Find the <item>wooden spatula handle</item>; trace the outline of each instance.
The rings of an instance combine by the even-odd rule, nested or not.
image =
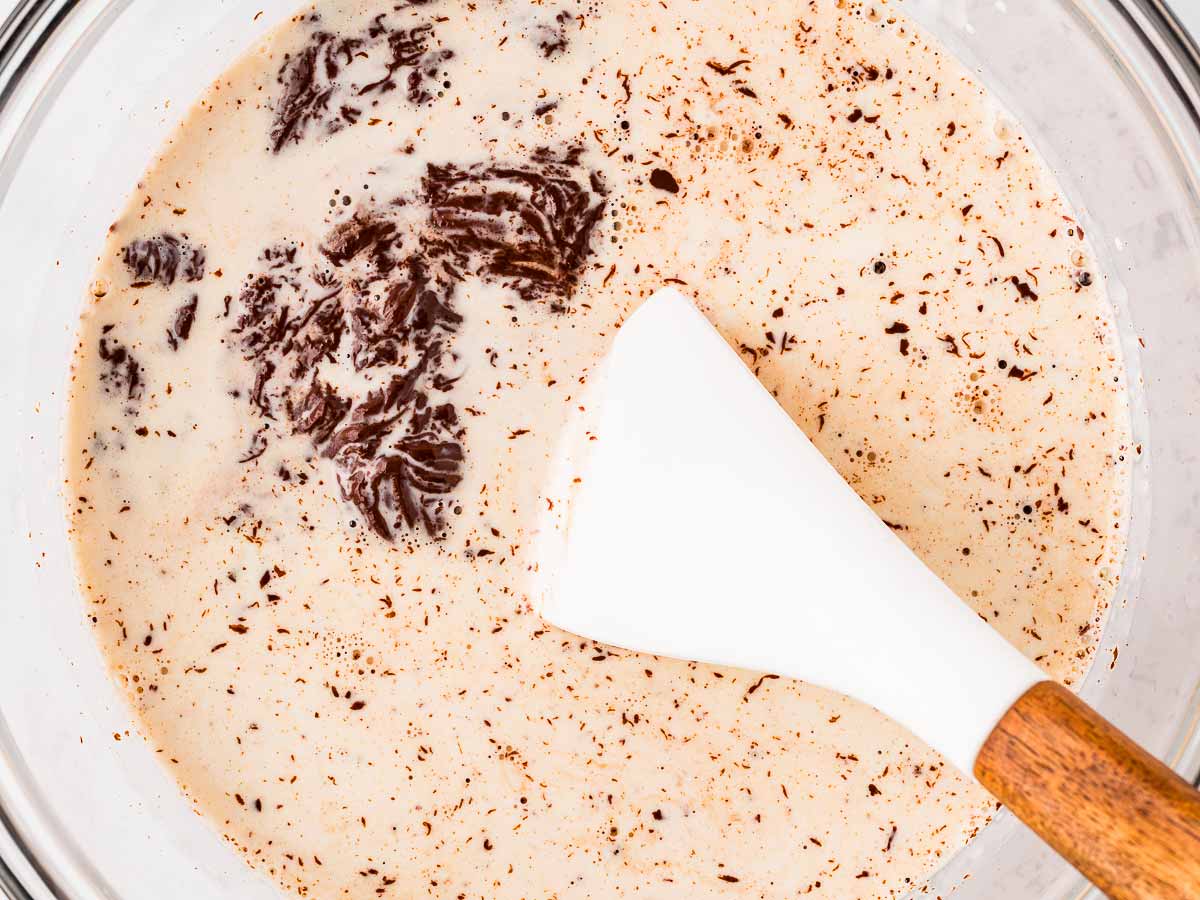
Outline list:
[[[1195,900],[1200,897],[1200,794],[1066,689],[1048,680],[1033,687],[1008,711],[987,740],[974,765],[977,778],[996,797],[1113,900]]]

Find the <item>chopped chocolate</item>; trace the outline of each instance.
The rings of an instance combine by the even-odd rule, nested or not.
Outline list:
[[[544,58],[549,59],[566,51],[568,47],[567,26],[572,19],[570,13],[564,10],[557,13],[552,23],[543,23],[535,31],[538,47]]]
[[[308,45],[296,55],[285,58],[277,79],[284,88],[275,105],[275,115],[270,134],[273,152],[279,153],[288,142],[299,142],[304,138],[309,125],[328,117],[330,103],[337,86],[336,80],[343,64],[351,61],[356,47],[350,40],[338,41],[331,33],[320,31],[312,36]],[[344,117],[335,116],[327,124],[327,129],[332,132],[344,127]]]
[[[1030,286],[1028,282],[1023,281],[1016,275],[1010,277],[1010,281],[1018,291],[1019,299],[1038,300],[1038,295]]]
[[[312,438],[314,444],[320,446],[328,442],[335,430],[350,410],[351,402],[347,399],[340,397],[330,385],[321,381],[314,372],[312,380],[306,392],[297,399],[289,398],[288,414],[297,433],[305,434]]]
[[[203,247],[194,247],[175,235],[165,233],[157,236],[132,241],[122,249],[122,258],[133,279],[133,287],[140,288],[156,283],[166,287],[172,286],[179,277],[188,282],[200,281],[205,275],[205,253]]]
[[[336,35],[324,30],[315,30],[302,50],[285,58],[276,79],[282,90],[275,102],[270,136],[273,153],[279,153],[290,143],[299,143],[318,131],[330,136],[359,121],[372,96],[393,92],[403,84],[405,96],[414,106],[430,102],[436,95],[429,83],[440,75],[441,66],[455,55],[452,50],[433,47],[436,39],[433,20],[405,28],[390,25],[387,14],[380,14],[364,32],[353,35]],[[352,77],[360,73],[370,78],[360,83]]]
[[[676,179],[669,171],[660,168],[656,168],[651,172],[650,183],[655,188],[674,194],[679,192],[680,187]]]
[[[269,426],[264,426],[255,432],[251,439],[249,446],[245,453],[238,459],[239,463],[249,463],[263,456],[269,445],[266,435]]]
[[[594,173],[586,178],[580,167],[581,150],[576,147],[558,156],[545,149],[536,150],[527,166],[474,166],[463,170],[453,166],[430,166],[423,182],[424,199],[431,209],[429,227],[434,236],[432,246],[446,263],[452,263],[461,271],[501,280],[526,300],[550,297],[565,301],[573,292],[590,246],[591,236],[605,209],[604,190]]]
[[[188,301],[181,306],[176,312],[172,326],[167,332],[168,343],[173,351],[178,349],[179,344],[187,340],[190,336],[198,306],[199,298],[197,294],[193,294]]]
[[[261,254],[260,271],[247,278],[239,298],[233,334],[255,374],[247,399],[259,418],[286,420],[293,433],[307,436],[321,456],[334,462],[343,498],[354,505],[374,532],[390,540],[400,531],[422,529],[434,539],[444,535],[449,497],[463,479],[465,430],[454,405],[436,398],[454,388],[458,366],[451,345],[464,319],[454,306],[458,287],[469,276],[498,282],[528,302],[547,300],[552,310],[563,311],[576,287],[606,202],[600,177],[582,167],[580,147],[556,153],[542,148],[521,164],[429,165],[418,192],[385,205],[362,205],[328,232],[311,259],[296,243],[271,246]],[[326,365],[372,374],[377,388],[365,392],[336,387],[346,379],[321,377]],[[265,452],[268,432],[264,426],[241,461],[252,462]]]
[[[349,220],[335,227],[326,238],[321,247],[321,251],[334,266],[343,266],[364,250],[373,247],[386,251],[397,230],[396,224],[380,217],[359,213]]]
[[[410,69],[405,80],[406,96],[411,103],[421,105],[433,99],[433,95],[426,86],[426,82],[437,75],[441,64],[454,57],[453,51],[445,49],[431,51],[428,46],[433,36],[433,25],[425,24],[406,30],[400,29],[387,34],[387,45],[391,56],[386,65],[386,74],[383,78],[359,88],[357,92],[359,96],[371,93],[386,93],[396,88],[395,74],[402,69]]]
[[[139,400],[143,392],[142,369],[138,362],[123,344],[108,337],[101,337],[99,341],[98,354],[104,366],[99,378],[106,394],[120,397],[127,400]]]

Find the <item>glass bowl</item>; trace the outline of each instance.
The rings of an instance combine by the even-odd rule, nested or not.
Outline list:
[[[271,883],[251,870],[192,809],[131,725],[132,716],[108,678],[75,585],[61,498],[60,439],[66,380],[78,309],[105,231],[150,157],[202,89],[268,28],[295,10],[296,0],[175,2],[140,0],[22,0],[0,29],[0,326],[0,627],[0,885],[10,897],[70,900],[279,896]],[[1200,769],[1200,379],[1200,52],[1157,0],[910,0],[900,6],[971,66],[1024,126],[1052,167],[1091,236],[1117,307],[1133,395],[1137,444],[1131,547],[1097,662],[1081,688],[1085,699],[1192,780]],[[927,891],[962,898],[1066,898],[1083,896],[1089,889],[1070,868],[1004,812],[968,848],[947,861]]]

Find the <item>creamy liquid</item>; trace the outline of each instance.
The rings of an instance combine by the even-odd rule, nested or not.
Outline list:
[[[1104,285],[1082,232],[1036,153],[964,69],[887,5],[686,2],[398,4],[329,1],[281,28],[212,86],[144,176],[102,253],[79,335],[67,456],[73,530],[89,612],[115,675],[186,793],[245,856],[286,890],[313,897],[891,897],[916,887],[987,822],[994,804],[918,740],[861,703],[799,683],[610,650],[548,628],[528,605],[533,536],[548,457],[584,383],[624,316],[666,282],[691,295],[849,482],[957,593],[1054,676],[1071,684],[1089,667],[1122,560],[1129,436],[1124,374]]]

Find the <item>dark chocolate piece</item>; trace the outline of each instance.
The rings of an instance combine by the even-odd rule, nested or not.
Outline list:
[[[171,327],[167,332],[167,339],[170,346],[173,351],[178,349],[179,344],[189,339],[194,322],[199,300],[198,294],[192,294],[189,300],[178,309]]]
[[[550,310],[562,312],[578,284],[605,201],[600,176],[583,168],[579,147],[558,154],[542,148],[523,163],[429,166],[417,193],[383,205],[363,205],[329,231],[311,258],[294,243],[270,247],[262,254],[260,270],[248,278],[238,299],[234,333],[256,376],[245,396],[259,418],[285,420],[293,433],[306,435],[320,455],[334,462],[342,494],[378,535],[391,540],[403,529],[443,537],[450,494],[462,483],[466,432],[454,405],[437,398],[454,388],[458,367],[451,346],[463,320],[454,307],[458,287],[467,276],[500,282],[526,301],[548,301]],[[378,387],[363,393],[333,386],[347,380],[321,377],[325,365],[367,374]],[[268,431],[262,428],[241,461],[252,462],[265,452]]]
[[[169,288],[179,277],[188,282],[200,281],[205,275],[205,253],[203,247],[194,247],[175,235],[165,233],[160,235],[132,241],[122,249],[122,258],[131,275],[135,289],[156,283]]]
[[[650,180],[651,185],[656,188],[673,194],[678,193],[680,188],[678,183],[674,176],[667,170],[659,168],[655,168],[651,173]]]
[[[543,23],[535,31],[536,38],[538,47],[544,58],[549,59],[566,51],[569,45],[567,26],[572,20],[572,16],[564,9],[556,14],[552,23]]]
[[[521,167],[475,166],[465,169],[431,166],[423,183],[426,201],[431,208],[430,227],[441,256],[454,261],[462,271],[501,280],[526,300],[553,297],[563,301],[573,293],[589,246],[591,234],[604,211],[603,189],[596,179],[577,177],[581,150],[574,148],[559,158],[544,149],[535,151],[530,165]]]
[[[139,400],[143,393],[142,369],[138,362],[123,344],[106,336],[99,339],[98,354],[103,365],[100,377],[100,382],[106,394],[120,397],[127,400]],[[105,335],[109,333],[110,329],[105,329]]]
[[[316,133],[329,136],[357,123],[374,101],[372,97],[396,91],[402,84],[406,98],[416,106],[433,101],[436,89],[430,86],[441,74],[441,67],[455,55],[452,50],[435,47],[434,19],[411,27],[398,27],[390,23],[388,13],[377,16],[363,33],[339,36],[316,28],[302,51],[286,57],[276,79],[281,89],[274,105],[274,120],[270,131],[271,151],[279,153],[290,143],[299,143]],[[360,83],[354,79],[357,74],[371,79]]]

